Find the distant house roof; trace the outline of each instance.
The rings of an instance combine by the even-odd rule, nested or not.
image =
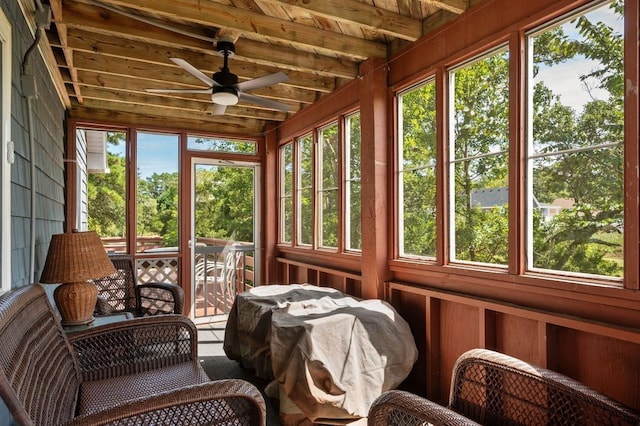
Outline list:
[[[507,205],[508,201],[509,191],[508,187],[498,187],[494,188],[473,189],[471,193],[471,205],[475,207],[486,208],[490,208]],[[540,208],[541,206],[535,197],[533,197],[533,208]]]
[[[508,204],[508,198],[509,192],[507,187],[499,187],[495,188],[474,189],[471,193],[471,205],[475,207],[490,208]]]

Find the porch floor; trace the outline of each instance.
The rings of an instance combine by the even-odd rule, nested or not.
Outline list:
[[[267,417],[266,422],[267,426],[281,426],[282,424],[279,415],[279,406],[278,401],[265,395],[264,390],[268,382],[255,376],[248,371],[242,368],[238,362],[228,359],[223,349],[224,336],[226,323],[223,321],[197,325],[198,333],[198,351],[200,363],[206,372],[212,380],[231,378],[237,378],[246,380],[254,384],[262,393],[266,403],[267,409]]]

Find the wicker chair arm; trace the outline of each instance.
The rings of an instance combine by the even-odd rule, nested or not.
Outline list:
[[[88,425],[104,425],[109,424],[118,425],[141,424],[198,425],[234,424],[262,426],[266,424],[266,408],[264,400],[257,388],[248,382],[237,379],[228,379],[195,385],[145,398],[136,399],[124,404],[99,412],[77,417],[65,425],[71,426]]]
[[[75,350],[84,380],[98,380],[145,371],[189,361],[197,361],[197,330],[192,321],[181,315],[163,315],[161,316],[136,318],[115,323],[98,326],[69,335],[69,341]]]
[[[139,284],[135,286],[137,310],[137,315],[141,316],[146,315],[154,315],[160,313],[166,313],[183,314],[184,310],[184,292],[181,287],[172,283],[152,282],[148,282],[143,284]]]
[[[437,404],[429,400],[408,392],[396,390],[392,390],[384,393],[373,402],[369,411],[367,422],[369,426],[404,425],[423,425],[427,424],[453,426],[473,425],[477,425],[477,423],[447,408]]]

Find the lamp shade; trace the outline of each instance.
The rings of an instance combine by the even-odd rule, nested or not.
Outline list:
[[[102,243],[96,232],[91,231],[87,232],[76,232],[53,235],[51,240],[47,257],[40,281],[44,283],[59,283],[85,281],[114,274],[116,271],[104,248]]]
[[[54,292],[54,299],[62,318],[62,326],[68,326],[89,324],[94,321],[93,312],[96,304],[98,291],[94,284],[86,280],[103,277],[117,273],[105,250],[99,237],[95,232],[74,232],[54,235],[51,240],[47,257],[40,282],[45,283],[62,283]]]

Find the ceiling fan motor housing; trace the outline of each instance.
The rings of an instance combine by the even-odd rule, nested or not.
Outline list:
[[[229,71],[228,68],[223,68],[222,70],[215,73],[212,75],[213,80],[221,86],[230,86],[232,87],[238,84],[238,80],[237,76]]]
[[[232,57],[235,53],[235,44],[231,41],[223,40],[219,40],[216,45],[216,48],[219,53],[225,56],[227,56]]]

